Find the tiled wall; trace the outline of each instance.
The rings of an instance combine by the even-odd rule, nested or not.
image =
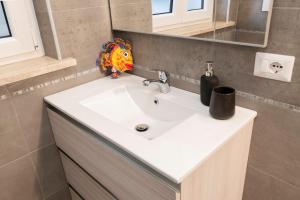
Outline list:
[[[151,0],[131,0],[127,1],[121,0],[110,0],[111,16],[113,20],[112,21],[112,25],[114,29],[125,30],[134,30],[140,32],[152,32],[152,11]]]
[[[228,0],[215,0],[216,20],[219,21],[226,21],[227,16],[227,12]],[[239,4],[240,0],[230,0],[230,7],[229,20],[236,21],[237,19]]]
[[[216,64],[215,71],[223,84],[232,86],[239,90],[238,104],[258,111],[258,115],[255,124],[250,153],[244,196],[244,200],[300,200],[300,194],[300,70],[300,2],[292,0],[275,0],[269,44],[266,49],[213,43],[159,36],[122,32],[115,32],[115,35],[132,40],[134,48],[135,61],[138,66],[134,73],[147,77],[156,78],[156,74],[149,72],[149,69],[163,68],[172,73],[172,84],[180,88],[199,93],[199,77],[203,74],[205,61],[214,60]],[[253,75],[255,56],[256,51],[263,51],[297,56],[291,84],[252,76]]]
[[[108,4],[108,0],[91,0],[87,1],[73,0],[50,0],[53,11],[54,22],[56,26],[62,54],[63,57],[75,57],[78,62],[78,66],[8,85],[0,87],[0,200],[69,200],[70,196],[67,186],[58,152],[54,142],[51,129],[43,101],[43,97],[63,90],[102,76],[98,69],[95,66],[95,60],[102,43],[111,39],[111,33]],[[48,11],[44,0],[34,0],[35,7],[45,49],[47,55],[53,57],[57,57],[52,30],[51,30]]]
[[[268,12],[262,11],[262,8],[263,0],[239,0],[239,5],[238,12],[239,18],[238,16],[237,28],[243,30],[264,32],[266,27],[265,25],[267,20],[268,14]]]
[[[164,68],[173,73],[172,84],[190,91],[199,92],[199,83],[198,79],[203,72],[203,67],[206,60],[215,60],[217,66],[216,72],[224,84],[233,86],[239,90],[248,93],[240,93],[238,99],[239,105],[257,110],[259,114],[256,120],[252,142],[245,191],[244,200],[300,200],[300,194],[300,122],[300,114],[299,110],[300,102],[300,46],[300,26],[298,22],[300,18],[300,2],[293,0],[275,0],[270,43],[267,49],[259,49],[229,45],[225,45],[182,39],[118,32],[116,35],[131,39],[134,45],[136,63],[141,65],[135,73],[145,76],[156,76],[145,68]],[[110,39],[111,35],[107,0],[50,0],[63,58],[71,56],[77,58],[79,65],[75,67],[13,84],[5,86],[0,88],[0,200],[68,200],[69,196],[62,168],[53,139],[43,100],[45,96],[102,76],[97,70],[94,63],[100,44]],[[286,83],[254,77],[253,72],[254,57],[256,51],[263,51],[293,55],[297,57],[292,83]],[[47,55],[56,57],[57,53],[55,48],[53,35],[49,26],[50,22],[44,0],[35,0],[35,6],[45,48]]]
[[[265,26],[268,14],[268,12],[266,12],[262,11],[262,8],[263,0],[231,0],[230,3],[230,10],[229,19],[237,22],[237,29],[252,31],[261,31],[261,32],[265,31]],[[218,20],[222,20],[222,21],[226,20],[228,0],[216,0],[216,19]]]
[[[42,39],[45,52],[46,55],[54,58],[58,58],[58,55],[56,50],[54,38],[52,29],[51,28],[49,13],[46,5],[46,1],[44,0],[33,0],[34,5],[37,18]]]

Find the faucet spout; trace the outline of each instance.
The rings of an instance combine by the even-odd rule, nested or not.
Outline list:
[[[148,86],[152,83],[160,83],[160,81],[158,80],[151,79],[147,79],[143,81],[143,85],[146,86]]]

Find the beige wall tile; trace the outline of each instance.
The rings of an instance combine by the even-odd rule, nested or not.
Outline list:
[[[0,199],[3,200],[41,200],[42,197],[38,181],[35,174],[30,158],[27,156],[20,159],[2,167],[0,167]]]
[[[144,34],[137,34],[133,33],[127,34],[124,32],[117,32],[116,36],[131,40],[133,44],[133,52],[135,64],[141,65],[143,67],[153,69],[164,69],[172,73],[187,76],[191,78],[199,79],[204,72],[205,62],[213,59],[214,55],[213,43],[199,41],[193,40],[187,40],[169,37],[159,36]]]
[[[4,100],[0,100],[0,108],[1,112],[0,117],[0,166],[6,164],[6,163],[16,159],[28,153],[28,147],[24,137],[21,133],[18,121],[16,117],[16,115],[9,99],[9,94],[6,88],[7,87],[0,87],[0,96],[1,96],[5,95],[8,99]]]
[[[46,3],[46,0],[33,0],[35,10],[41,36],[45,52],[45,55],[54,58],[58,58],[55,45],[54,38],[50,23],[49,16]]]
[[[50,124],[48,118],[43,99],[43,97],[69,88],[76,85],[76,79],[71,79],[67,81],[62,81],[56,84],[53,84],[47,87],[37,88],[38,85],[46,83],[50,85],[53,80],[59,80],[60,78],[76,72],[76,69],[68,69],[62,70],[45,75],[12,84],[8,86],[8,90],[12,96],[11,100],[16,112],[19,119],[20,125],[22,132],[25,136],[27,142],[31,151],[32,151],[50,144],[54,143]],[[29,92],[19,95],[14,96],[14,92],[25,89],[29,90]],[[31,86],[35,90],[30,91]]]
[[[249,167],[247,171],[246,181],[245,186],[243,198],[243,200],[299,200],[300,198],[300,188],[294,186],[277,179],[273,177],[260,172],[256,169],[251,167]]]
[[[59,192],[67,187],[63,169],[60,157],[59,156],[58,151],[55,145],[50,145],[50,146],[34,152],[31,155],[35,169],[36,169],[41,185],[42,191],[43,189],[44,198],[47,198]]]
[[[240,2],[238,10],[238,15],[237,28],[240,29],[254,31],[265,31],[268,14],[268,12],[263,12],[262,9],[261,11],[262,7],[263,0],[250,0],[252,1],[246,0],[240,0]]]
[[[18,121],[17,121],[15,113],[10,101],[9,102],[10,95],[6,86],[2,86],[1,88],[0,86],[0,97],[5,97],[5,100],[0,101],[1,114],[0,117],[0,133],[9,131],[14,130],[18,128]]]
[[[72,198],[71,197],[70,193],[69,188],[65,188],[55,194],[46,199],[47,200],[76,200]]]
[[[300,2],[297,0],[274,0],[274,7],[291,7],[295,8],[296,7],[300,7]]]
[[[56,24],[59,39],[62,53],[63,57],[75,57],[79,64],[84,62],[88,68],[95,66],[96,59],[103,43],[111,40],[111,32],[109,18],[109,12],[108,7],[101,6],[103,7],[98,7],[82,9],[68,10],[60,12],[54,12],[54,17]],[[87,58],[89,58],[89,62],[87,62]]]
[[[115,6],[117,6],[127,4],[133,4],[140,3],[149,2],[152,0],[125,0],[127,1],[121,0],[110,0],[110,5]]]
[[[85,57],[80,57],[78,64],[76,67],[78,73],[82,74],[86,74],[78,78],[77,79],[77,84],[83,84],[87,82],[92,81],[96,79],[104,77],[105,75],[101,72],[99,67],[96,67],[96,60],[94,56],[92,55]],[[87,74],[84,73],[88,70],[93,70],[94,72]]]
[[[152,32],[152,17],[151,2],[150,0],[146,1],[138,1],[138,0],[134,2],[133,1],[126,3],[118,3],[118,1],[114,1],[112,0],[111,7],[111,13],[112,23],[113,29],[124,30],[128,30],[142,32]]]
[[[16,96],[12,98],[13,103],[19,118],[21,129],[23,134],[24,134],[30,149],[32,151],[47,145],[54,143],[54,140],[52,134],[50,125],[45,108],[44,109],[43,96],[39,93],[31,93],[23,95],[19,96]]]
[[[51,0],[52,9],[55,11],[58,11],[76,9],[89,8],[103,6],[108,7],[108,1],[110,0],[83,0],[85,1],[79,0]]]
[[[22,134],[16,129],[14,130],[0,132],[0,166],[5,164],[18,158],[29,152],[28,147]],[[0,109],[2,108],[0,105]]]
[[[38,22],[42,40],[45,53],[45,55],[54,58],[58,58],[57,51],[56,53],[56,48],[54,40],[54,38],[50,23],[48,12],[36,12],[36,14]]]
[[[300,139],[299,135],[300,125],[300,113],[294,112],[266,104],[254,102],[243,98],[238,98],[239,105],[248,108],[256,110],[259,113],[255,123],[250,152],[249,161],[249,165],[259,169],[264,172],[285,181],[286,182],[296,186],[300,187]]]
[[[33,2],[35,9],[36,12],[47,12],[47,9],[46,0],[33,0]]]

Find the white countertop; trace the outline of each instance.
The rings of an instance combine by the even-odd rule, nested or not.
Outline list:
[[[111,79],[107,77],[46,97],[45,101],[72,118],[118,146],[125,151],[166,177],[175,183],[179,183],[210,156],[213,153],[229,140],[240,129],[255,118],[257,113],[254,111],[236,106],[236,113],[231,119],[222,121],[214,119],[209,115],[208,108],[201,104],[199,95],[172,87],[170,93],[158,95],[164,95],[164,98],[177,103],[196,110],[197,113],[184,122],[166,132],[162,135],[152,140],[148,140],[130,132],[118,125],[85,107],[79,103],[85,99],[122,84],[142,84],[143,78],[131,75],[123,75],[118,79]]]

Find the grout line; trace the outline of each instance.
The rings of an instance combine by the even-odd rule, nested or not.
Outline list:
[[[8,162],[0,166],[0,170],[1,169],[5,167],[18,161],[30,155],[30,153],[27,153],[23,155],[24,156],[19,157],[16,159]]]
[[[248,168],[251,168],[260,173],[266,176],[268,176],[282,183],[290,186],[298,190],[300,190],[300,186],[295,185],[280,178],[273,175],[262,170],[255,167],[250,164],[248,164]]]
[[[52,80],[41,83],[25,88],[15,91],[13,91],[11,95],[12,97],[17,96],[23,95],[30,92],[46,87],[58,84],[61,82],[67,81],[71,79],[74,79],[99,71],[98,67],[94,67],[86,70],[75,73],[62,77]],[[263,103],[287,110],[295,112],[300,113],[300,106],[298,106],[267,98],[259,96],[249,93],[241,91],[237,91],[237,95],[253,101]],[[170,73],[171,78],[183,81],[200,86],[200,80],[182,75],[174,74],[175,73]],[[143,70],[147,72],[154,72],[149,68],[147,68],[136,65],[135,68],[138,69]],[[9,97],[5,95],[1,95],[3,96],[0,96],[0,101],[8,99]]]
[[[271,99],[255,95],[256,94],[253,94],[241,91],[237,91],[237,95],[254,101],[263,103],[278,107],[279,108],[280,108],[300,113],[300,106],[298,106],[286,103]],[[187,76],[170,73],[171,78],[177,79],[183,81],[190,82],[188,83],[200,85],[200,80],[192,78],[187,77]],[[135,66],[135,68],[146,71],[147,72],[152,72],[154,71],[149,68],[147,68],[140,66]]]
[[[237,95],[239,95],[241,97],[247,98],[247,99],[263,103],[278,107],[279,108],[281,108],[295,112],[299,112],[300,114],[300,107],[295,105],[290,104],[278,101],[272,99],[266,98],[249,93],[241,91],[237,91]]]
[[[31,155],[33,153],[44,149],[52,145],[55,145],[55,143],[50,143],[52,144],[48,144],[44,146],[38,148],[32,151],[30,151],[27,153],[19,157],[14,160],[8,162],[2,165],[0,165],[0,169],[20,160],[26,157]]]
[[[35,173],[37,180],[39,184],[39,186],[43,199],[47,199],[51,197],[51,196],[56,194],[62,190],[66,188],[66,185],[63,185],[63,187],[59,189],[59,190],[52,193],[48,195],[46,195],[45,190],[44,192],[42,181],[40,176],[38,172],[38,170],[33,160],[32,156],[30,156],[30,154],[34,153],[47,148],[53,145],[57,146],[56,145],[54,141],[53,142],[53,143],[48,144],[41,147],[30,152],[29,154],[29,158]]]
[[[300,10],[300,7],[273,7],[273,9],[282,10]]]
[[[48,12],[49,19],[51,28],[53,34],[55,45],[56,50],[58,59],[61,60],[62,60],[62,56],[59,42],[57,33],[55,24],[54,20],[53,13],[50,0],[46,0],[46,4]]]
[[[80,8],[63,9],[55,10],[53,11],[56,12],[61,12],[59,13],[64,12],[77,11],[89,9],[104,8],[108,7],[106,6],[108,5],[100,5],[102,6],[98,5],[100,6],[92,6]]]
[[[67,182],[64,186],[57,191],[52,193],[46,197],[43,198],[43,200],[51,199],[51,197],[52,197],[60,192],[65,191],[63,190],[68,190],[69,188],[69,186]]]
[[[34,85],[28,86],[30,87],[25,88],[15,91],[12,92],[12,96],[18,96],[23,95],[27,93],[32,92],[36,90],[50,86],[52,86],[68,80],[75,79],[89,74],[94,72],[99,71],[98,67],[94,67],[83,71],[78,71],[80,72],[70,74],[66,76],[61,77],[51,80]]]
[[[14,116],[16,119],[17,126],[17,130],[19,133],[19,134],[22,138],[22,139],[26,146],[26,150],[27,150],[29,154],[30,150],[29,144],[23,131],[22,131],[20,119],[19,115],[16,109],[15,104],[13,100],[10,100],[9,103],[12,109]],[[7,87],[6,86],[7,94],[11,97],[12,95]],[[1,169],[1,165],[0,167]]]
[[[46,195],[45,194],[44,190],[43,189],[42,182],[38,173],[38,171],[36,167],[32,158],[33,157],[29,155],[30,162],[32,166],[34,173],[36,177],[36,179],[38,183],[39,188],[43,199],[44,199]]]

